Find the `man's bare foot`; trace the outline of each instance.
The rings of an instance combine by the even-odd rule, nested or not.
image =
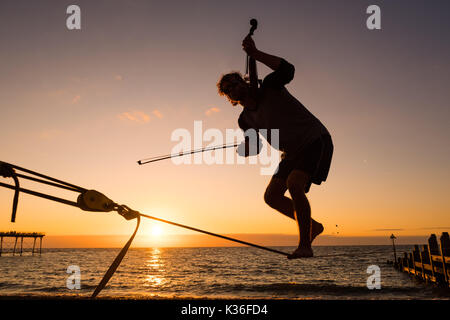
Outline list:
[[[324,231],[324,228],[322,224],[314,221],[314,223],[312,225],[311,239],[311,243],[313,242],[316,237]]]
[[[313,252],[311,247],[298,247],[292,254],[287,257],[289,259],[306,258],[313,257]]]

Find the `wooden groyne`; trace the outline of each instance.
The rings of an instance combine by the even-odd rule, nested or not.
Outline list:
[[[3,246],[4,238],[15,238],[14,246],[12,254],[15,255],[16,253],[16,248],[18,254],[22,255],[23,251],[23,242],[24,238],[34,238],[32,250],[32,255],[34,255],[35,251],[36,244],[36,240],[39,239],[39,254],[41,254],[42,250],[42,240],[45,235],[44,233],[32,232],[28,233],[22,232],[8,231],[10,232],[0,232],[0,256],[2,255],[3,251]],[[18,241],[20,238],[20,248],[21,249],[17,248]]]
[[[408,273],[416,278],[427,282],[432,283],[449,288],[450,284],[450,241],[448,232],[443,232],[440,238],[440,243],[439,245],[435,234],[431,235],[428,240],[428,245],[423,245],[420,247],[416,244],[412,252],[404,253],[404,257],[399,257],[393,265],[400,271]]]

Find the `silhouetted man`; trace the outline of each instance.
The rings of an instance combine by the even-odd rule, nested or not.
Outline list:
[[[244,80],[239,72],[235,72],[223,75],[217,85],[220,94],[225,95],[233,105],[239,104],[244,107],[238,121],[239,126],[243,130],[275,129],[279,129],[279,150],[283,152],[282,159],[265,192],[264,199],[268,205],[289,217],[296,220],[299,228],[299,246],[288,258],[298,258],[313,257],[311,243],[324,229],[322,224],[312,219],[310,205],[306,196],[312,183],[319,184],[327,179],[333,152],[333,145],[331,137],[325,126],[294,97],[289,92],[284,86],[293,79],[295,70],[293,65],[282,58],[267,54],[257,49],[252,38],[248,35],[242,42],[243,49],[250,58],[249,84]],[[265,77],[261,85],[257,84],[256,61],[263,63],[274,71]],[[247,142],[244,147],[245,151],[245,156],[249,156],[249,147]],[[291,193],[292,200],[284,195],[287,190]]]

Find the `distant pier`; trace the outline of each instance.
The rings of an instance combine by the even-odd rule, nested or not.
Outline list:
[[[405,272],[420,280],[448,288],[450,287],[450,241],[448,232],[443,232],[440,238],[440,245],[435,234],[431,235],[428,240],[428,245],[423,245],[420,247],[416,244],[412,252],[404,253],[404,257],[400,258],[400,257],[393,263],[395,268],[400,271]]]
[[[15,239],[13,251],[12,252],[14,256],[17,252],[21,257],[23,253],[23,242],[24,238],[34,238],[32,250],[32,255],[34,255],[35,251],[41,254],[42,250],[42,241],[45,234],[37,232],[20,232],[10,231],[8,232],[0,232],[0,257],[6,252],[3,247],[4,239],[11,238]],[[39,239],[39,250],[37,250],[36,245],[36,240]],[[18,241],[20,238],[20,248],[18,248]]]

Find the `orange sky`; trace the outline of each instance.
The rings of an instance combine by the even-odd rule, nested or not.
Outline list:
[[[448,19],[434,19],[428,15],[409,25],[410,15],[423,15],[420,6],[410,6],[408,16],[400,5],[386,3],[382,31],[368,31],[365,27],[365,2],[350,2],[344,6],[331,1],[300,4],[285,3],[255,6],[233,2],[226,6],[217,2],[201,1],[192,6],[180,1],[175,12],[164,2],[137,1],[128,6],[122,2],[80,2],[84,21],[80,32],[65,29],[65,1],[27,4],[5,1],[0,6],[0,38],[9,45],[0,51],[1,73],[0,159],[103,193],[112,199],[147,214],[219,233],[272,234],[296,235],[296,224],[267,206],[262,198],[270,176],[260,176],[258,165],[175,165],[169,160],[141,166],[136,165],[137,159],[169,153],[175,144],[169,137],[178,127],[193,130],[194,120],[202,120],[204,128],[236,128],[240,107],[232,107],[224,98],[217,95],[215,84],[222,73],[244,68],[245,56],[239,43],[248,31],[249,17],[258,17],[260,25],[253,38],[261,50],[283,57],[296,66],[296,76],[287,89],[327,126],[333,137],[335,152],[328,181],[320,186],[313,186],[309,194],[313,217],[325,225],[325,234],[343,237],[357,236],[424,235],[448,231],[450,225],[448,189],[450,155],[448,147],[448,104],[449,46],[438,33],[448,29]],[[21,194],[16,224],[9,223],[13,191],[0,188],[0,230],[41,231],[51,235],[103,235],[130,234],[135,226],[116,214],[88,212]],[[155,222],[143,221],[140,235],[151,234]],[[186,233],[183,229],[161,225],[163,234]],[[46,192],[52,189],[23,181],[23,186]],[[56,191],[55,195],[76,199],[73,193]],[[270,71],[259,64],[260,78]],[[430,14],[436,16],[444,12],[437,7]]]

